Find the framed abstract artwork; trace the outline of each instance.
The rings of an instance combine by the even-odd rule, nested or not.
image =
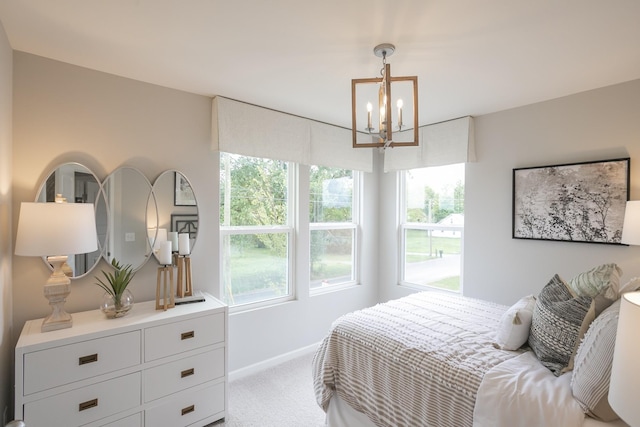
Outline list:
[[[630,168],[630,157],[608,160],[513,169],[512,238],[612,244],[620,244],[626,203],[629,198]]]

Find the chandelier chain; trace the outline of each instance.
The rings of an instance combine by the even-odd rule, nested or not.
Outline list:
[[[382,52],[382,67],[380,71],[380,75],[384,77],[385,72],[386,60],[386,52],[384,49]]]

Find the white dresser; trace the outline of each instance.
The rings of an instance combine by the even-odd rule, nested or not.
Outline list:
[[[131,311],[123,318],[108,320],[100,310],[73,313],[73,327],[56,331],[40,333],[42,319],[27,321],[15,349],[15,418],[24,420],[28,427],[110,426],[115,427],[144,426],[153,427],[203,426],[225,417],[227,408],[227,333],[228,309],[226,305],[205,293],[206,301],[181,305],[166,311],[155,311],[155,301],[136,303]]]

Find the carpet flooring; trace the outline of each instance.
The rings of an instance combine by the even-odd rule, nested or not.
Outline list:
[[[229,402],[228,415],[224,422],[213,423],[212,427],[324,427],[325,414],[316,403],[313,388],[311,370],[311,363],[313,355],[309,354],[292,360],[255,374],[229,382]]]

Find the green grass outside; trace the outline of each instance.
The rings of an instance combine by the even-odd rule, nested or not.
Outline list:
[[[429,283],[426,285],[436,287],[441,289],[445,289],[455,291],[460,291],[460,276],[454,276],[450,277],[438,280],[439,281]]]
[[[406,230],[406,262],[415,262],[424,261],[435,258],[439,256],[439,251],[442,250],[444,254],[459,254],[461,251],[461,239],[458,237],[445,237],[435,236],[431,237],[431,245],[429,241],[428,232],[423,230]],[[428,253],[431,247],[432,253]]]
[[[233,279],[234,294],[238,294],[271,287],[277,282],[284,279],[286,272],[286,260],[282,258],[271,254],[268,249],[246,245],[241,249],[241,254],[235,253],[232,257],[231,264]],[[432,244],[433,254],[429,256],[429,245],[426,231],[419,230],[407,230],[406,237],[407,253],[406,262],[411,263],[437,258],[439,249],[446,253],[460,254],[460,238],[438,237],[432,237]],[[311,281],[343,276],[351,274],[351,254],[338,255],[332,254],[322,256],[322,261],[314,263],[314,270],[311,274]],[[428,285],[445,289],[460,290],[459,276],[442,279]]]

